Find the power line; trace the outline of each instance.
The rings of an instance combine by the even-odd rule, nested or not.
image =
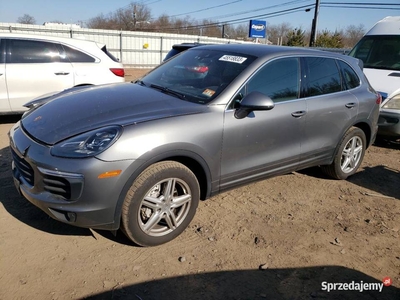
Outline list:
[[[398,8],[382,7],[370,6],[372,7],[365,6],[359,7],[361,6],[353,6],[347,5],[343,6],[333,5],[328,5],[323,4],[319,5],[322,7],[335,8],[350,8],[365,9],[388,10],[400,10],[400,4]]]
[[[248,17],[240,18],[223,22],[216,22],[207,24],[199,25],[195,25],[179,27],[163,28],[163,30],[171,30],[188,29],[192,29],[207,28],[211,27],[220,26],[222,25],[222,23],[226,25],[228,24],[232,24],[235,22],[239,23],[250,20],[251,19],[265,17],[273,17],[279,15],[277,14],[282,15],[299,11],[304,11],[302,10],[309,8],[311,8],[315,5],[309,6],[311,5],[303,5],[305,6],[301,6],[293,8],[275,12],[264,14]],[[154,29],[152,30],[156,30],[158,29]]]
[[[270,15],[267,17],[272,18],[276,17],[290,14],[300,12],[304,12],[304,8],[299,8],[301,9],[296,9],[292,11],[286,12],[281,12],[283,13],[277,12],[273,15]],[[218,24],[225,23],[223,24],[233,25],[243,23],[244,21],[248,21],[252,19],[253,19],[253,17],[250,17],[236,21],[221,22]],[[310,9],[313,7],[309,7]]]
[[[149,5],[159,2],[163,0],[155,0],[149,3],[148,2],[152,0],[148,0],[141,3],[144,4]]]
[[[275,5],[264,7],[259,8],[246,11],[242,11],[239,13],[232,13],[224,15],[214,16],[210,18],[216,19],[214,18],[225,18],[234,16],[243,15],[255,12],[257,12],[274,8],[286,6],[292,4],[304,2],[310,2],[310,0],[294,0],[296,1],[291,1]]]
[[[400,6],[400,4],[390,3],[378,3],[374,2],[374,3],[365,2],[359,3],[361,2],[323,2],[323,4],[334,5],[365,5],[382,6]]]
[[[322,4],[321,2],[321,7],[336,8],[346,8],[369,9],[390,10],[399,10],[400,8],[400,3],[388,3],[366,2],[361,2],[363,3],[357,2],[323,2]]]
[[[195,29],[221,26],[222,23],[226,25],[230,24],[232,25],[242,23],[249,20],[257,18],[268,17],[270,18],[284,15],[315,8],[315,3],[305,5],[283,10],[240,18],[224,21],[220,21],[207,24],[186,26],[179,27],[163,28],[163,30]],[[360,3],[356,2],[323,2],[319,5],[322,7],[337,8],[347,8],[370,9],[376,9],[397,10],[400,8],[388,7],[389,6],[396,6],[400,7],[400,4],[387,3],[365,2]],[[240,13],[234,13],[212,17],[213,18],[225,18],[233,16],[244,15],[258,11],[266,10],[272,8],[281,7],[297,3],[307,2],[311,0],[294,0],[288,2],[261,8],[244,11]],[[173,17],[212,9],[233,4],[243,0],[236,0],[230,2],[210,7],[195,11],[174,15],[169,17]],[[149,3],[148,2],[153,0],[148,0],[141,3],[149,5],[163,0],[155,0]],[[119,9],[123,9],[132,5],[130,4]],[[150,28],[146,30],[158,30]],[[384,7],[378,7],[380,6],[386,6]]]
[[[185,13],[178,14],[170,16],[168,17],[174,17],[184,15],[200,12],[208,10],[225,6],[239,2],[243,1],[241,0],[238,0],[234,1],[218,5],[202,9]]]
[[[315,4],[310,4],[306,5],[300,6],[297,7],[269,13],[234,19],[222,22],[220,21],[206,24],[167,28],[163,28],[163,30],[196,29],[203,28],[207,28],[219,26],[223,23],[225,25],[232,25],[242,23],[249,20],[257,18],[267,17],[271,18],[273,17],[280,16],[297,12],[315,8]],[[400,4],[382,3],[374,3],[373,7],[369,7],[365,5],[370,5],[370,3],[359,3],[353,4],[354,6],[350,6],[346,7],[344,3],[332,2],[325,2],[320,4],[321,7],[342,8],[348,8],[371,9],[395,9],[397,8],[379,7],[376,6],[380,5],[389,6],[391,5],[400,6]],[[303,2],[307,2],[304,0],[298,1],[293,1],[277,5],[271,7],[281,6],[289,4]],[[255,10],[247,11],[242,14],[246,14],[250,12],[254,12]],[[332,5],[328,5],[328,3],[332,3]],[[268,9],[264,8],[260,10]],[[151,30],[157,30],[156,28]],[[255,11],[259,11],[259,9]]]

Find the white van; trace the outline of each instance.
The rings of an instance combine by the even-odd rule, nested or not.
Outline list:
[[[391,16],[383,19],[376,23],[355,46],[348,55],[358,58],[362,60],[364,64],[364,72],[374,89],[378,91],[382,96],[383,101],[381,107],[380,118],[378,122],[379,128],[378,133],[381,137],[400,139],[400,16]]]

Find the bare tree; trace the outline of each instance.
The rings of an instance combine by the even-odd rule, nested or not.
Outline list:
[[[365,33],[365,28],[363,24],[361,24],[357,26],[353,25],[348,26],[345,31],[343,41],[345,47],[347,47],[351,48],[362,38]]]
[[[139,28],[143,27],[143,24],[148,24],[151,17],[151,12],[149,8],[145,5],[133,2],[126,8],[117,9],[114,13],[110,13],[107,17],[101,14],[91,19],[87,22],[87,26],[90,28],[108,29],[119,30],[135,30]]]
[[[280,43],[281,44],[286,44],[288,40],[287,36],[294,30],[292,26],[289,23],[285,22],[278,25],[271,25],[267,26],[267,34],[268,38],[272,43],[276,44]]]
[[[135,22],[141,24],[150,22],[151,18],[152,18],[151,14],[151,10],[145,5],[143,4],[131,3],[131,7],[133,11],[134,21]]]
[[[201,33],[201,29],[197,26],[202,24],[188,16],[185,16],[185,17],[182,21],[184,26],[187,28],[185,33],[187,34],[194,35],[200,35]]]
[[[167,15],[165,14],[163,14],[159,16],[158,19],[152,22],[152,29],[159,32],[172,32],[169,30],[171,27],[170,17]]]
[[[24,14],[23,16],[18,18],[17,21],[17,23],[26,24],[36,24],[36,21],[34,17],[28,14]]]
[[[107,17],[102,14],[99,15],[91,19],[85,23],[88,28],[105,29],[114,29],[111,23],[111,18]]]
[[[114,15],[112,19],[119,29],[124,30],[135,30],[136,28],[137,19],[136,19],[133,8],[131,9],[118,9]],[[116,29],[118,28],[113,28]]]
[[[249,23],[245,23],[237,25],[233,30],[234,32],[235,33],[231,34],[231,38],[233,38],[245,40],[248,38],[249,32]]]
[[[215,20],[208,19],[205,19],[201,21],[201,26],[203,26],[203,34],[204,36],[215,37],[221,37],[222,35],[222,25],[217,24]]]

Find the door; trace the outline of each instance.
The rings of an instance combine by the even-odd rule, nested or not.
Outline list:
[[[59,44],[50,42],[25,39],[9,39],[7,43],[6,68],[7,73],[6,82],[8,89],[9,100],[12,111],[20,111],[24,110],[23,105],[35,98],[48,93],[61,91],[74,85],[74,76],[72,66],[69,62],[64,59]]]
[[[280,174],[296,169],[299,161],[301,139],[304,129],[304,117],[306,113],[306,101],[299,98],[300,80],[299,60],[295,58],[285,58],[269,62],[255,74],[241,91],[244,95],[253,91],[261,92],[271,98],[275,104],[274,109],[267,111],[254,111],[242,120],[234,118],[235,105],[225,112],[221,169],[221,190],[222,190],[266,176]]]
[[[305,133],[302,145],[302,154],[301,161],[306,164],[318,161],[330,160],[346,129],[353,124],[358,112],[359,103],[357,98],[352,94],[346,90],[346,85],[342,82],[339,67],[336,60],[330,58],[314,57],[304,58],[306,72],[307,90],[306,94],[307,108],[308,110],[305,125]]]

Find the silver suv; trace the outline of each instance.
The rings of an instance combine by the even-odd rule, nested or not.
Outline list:
[[[13,175],[16,186],[23,196],[55,219],[72,225],[111,230],[122,229],[134,243],[144,246],[154,246],[170,241],[181,233],[192,220],[200,199],[205,199],[229,189],[257,180],[314,166],[321,166],[326,173],[337,179],[345,179],[356,172],[362,161],[366,149],[375,139],[381,98],[370,86],[364,75],[357,59],[339,54],[306,49],[256,45],[231,45],[200,46],[190,49],[164,63],[136,82],[84,88],[40,100],[30,104],[31,109],[10,131],[10,144],[13,158]]]

